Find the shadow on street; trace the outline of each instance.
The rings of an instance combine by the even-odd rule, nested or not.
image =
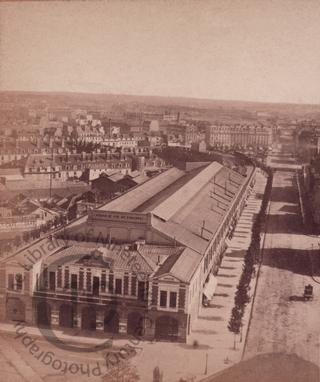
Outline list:
[[[312,276],[320,276],[320,261],[319,250],[314,250],[312,251],[282,248],[274,248],[270,249],[265,249],[263,255],[263,259],[262,264],[268,266],[290,271],[294,273],[303,275]]]
[[[291,213],[286,213],[288,214],[276,215],[269,215],[268,220],[268,224],[266,230],[267,233],[272,234],[276,233],[281,234],[279,233],[297,234],[301,233],[303,229],[300,219],[300,217]]]

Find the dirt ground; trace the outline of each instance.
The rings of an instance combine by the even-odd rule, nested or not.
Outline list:
[[[299,213],[298,194],[295,178],[295,172],[282,169],[279,165],[283,157],[277,157],[276,161],[278,165],[274,178],[263,259],[253,310],[253,314],[244,355],[245,360],[264,354],[293,355],[299,359],[304,373],[303,382],[320,381],[319,370],[320,358],[319,354],[320,324],[319,318],[320,312],[320,279],[319,274],[313,274],[320,268],[312,269],[312,259],[318,259],[320,255],[319,245],[320,238],[303,234],[302,220]],[[267,369],[263,369],[266,374],[270,373],[270,381],[275,379],[277,370],[280,376],[283,369],[277,362],[280,356],[269,358]],[[310,283],[314,289],[314,300],[305,302],[302,296],[304,287]],[[292,374],[287,374],[287,378],[282,382],[294,380],[296,372],[292,366]],[[247,379],[247,381],[260,381],[265,379],[256,375],[256,379]],[[317,370],[319,379],[315,379],[315,370]],[[289,158],[284,158],[286,162]]]

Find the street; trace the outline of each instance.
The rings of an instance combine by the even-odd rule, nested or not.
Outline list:
[[[271,157],[270,165],[276,164],[277,169],[274,175],[270,206],[266,229],[263,257],[254,305],[251,323],[244,355],[244,360],[266,353],[282,353],[294,355],[319,366],[319,336],[320,332],[319,319],[320,308],[319,304],[320,284],[318,283],[319,275],[313,274],[312,261],[319,252],[318,246],[319,238],[303,234],[303,228],[299,210],[299,198],[294,169],[294,160],[290,155],[278,154]],[[314,292],[314,297],[313,301],[304,302],[302,295],[306,284],[312,284]],[[274,360],[270,367],[276,367],[278,358],[274,356]],[[308,368],[305,372],[305,381],[312,381],[311,376],[308,380]]]

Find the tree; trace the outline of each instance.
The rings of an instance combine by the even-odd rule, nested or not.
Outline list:
[[[30,238],[30,234],[27,230],[25,233],[24,231],[22,238],[23,236],[23,241],[26,242],[28,242]]]
[[[273,175],[272,169],[266,167],[255,161],[254,165],[260,167],[265,171],[268,177],[267,183],[260,210],[252,228],[252,233],[251,242],[244,259],[243,270],[239,282],[235,296],[235,305],[232,310],[230,320],[228,326],[229,330],[234,333],[234,349],[236,349],[236,336],[240,333],[242,326],[242,319],[246,304],[250,301],[250,297],[248,293],[250,289],[250,283],[254,270],[254,265],[258,259],[260,262],[260,240],[261,242],[260,234],[265,220],[268,203],[270,199],[272,189]]]
[[[15,235],[14,241],[14,245],[17,247],[19,247],[21,243],[21,237],[17,235],[16,237]]]
[[[244,283],[239,283],[238,289],[237,289],[235,297],[235,303],[239,308],[240,311],[242,308],[243,307],[250,302],[250,298],[248,294],[248,291],[249,287],[247,281],[246,283],[242,282]],[[251,279],[251,274],[250,277]]]
[[[239,309],[240,308],[235,306],[232,310],[232,312],[230,320],[228,326],[229,331],[233,332],[234,334],[234,351],[236,348],[236,334],[237,336],[240,332],[240,330],[242,323],[242,319],[243,311]]]

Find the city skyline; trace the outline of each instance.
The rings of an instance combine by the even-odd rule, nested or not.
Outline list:
[[[283,1],[279,3],[271,2],[236,1],[164,2],[109,2],[8,3],[0,5],[0,25],[2,37],[0,48],[2,65],[0,69],[0,90],[73,92],[183,97],[225,100],[315,104],[320,103],[317,81],[320,75],[319,42],[316,38],[320,31],[318,21],[320,6],[317,2]]]

